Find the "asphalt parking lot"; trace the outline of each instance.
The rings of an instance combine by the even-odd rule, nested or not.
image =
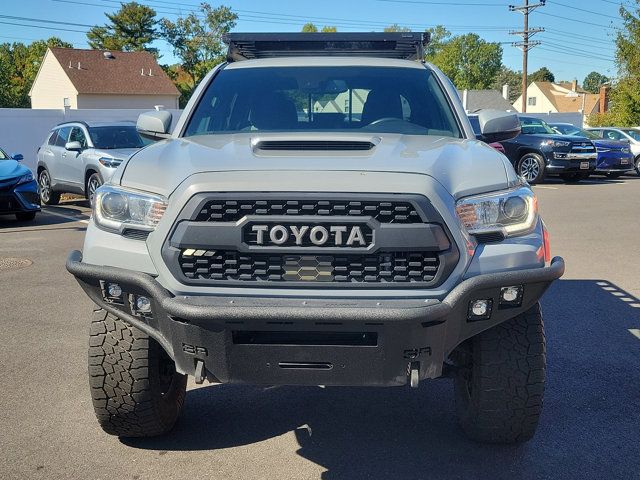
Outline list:
[[[419,389],[311,388],[263,388],[222,385],[189,386],[184,413],[174,432],[167,437],[149,440],[123,440],[103,434],[94,418],[88,391],[86,364],[90,303],[63,265],[69,250],[81,247],[89,212],[83,202],[66,202],[60,207],[48,208],[31,223],[20,223],[0,217],[0,479],[26,479],[168,479],[172,478],[313,479],[531,479],[640,478],[638,431],[640,427],[640,271],[638,208],[640,204],[640,178],[632,176],[613,181],[595,180],[573,185],[552,181],[535,188],[552,238],[552,253],[566,258],[567,274],[548,291],[543,302],[548,344],[548,374],[544,413],[535,439],[524,445],[511,447],[478,445],[467,440],[455,422],[451,381],[424,382]],[[2,258],[29,259],[20,265]]]

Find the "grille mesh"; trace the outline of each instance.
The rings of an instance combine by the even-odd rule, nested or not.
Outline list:
[[[298,215],[321,216],[370,216],[383,223],[394,223],[399,224],[422,223],[422,218],[410,202],[370,201],[324,200],[212,200],[207,202],[197,214],[195,221],[228,222],[237,221],[247,215],[272,215],[285,216]]]
[[[434,279],[439,267],[439,259],[436,253],[428,252],[387,252],[365,255],[303,255],[242,253],[226,250],[206,250],[184,249],[179,256],[180,269],[187,278],[194,280],[268,282],[339,282],[350,283],[429,282]]]

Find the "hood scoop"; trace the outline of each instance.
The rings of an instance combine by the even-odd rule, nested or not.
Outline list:
[[[338,140],[260,140],[254,145],[254,150],[267,151],[367,151],[372,150],[378,142],[366,141]]]

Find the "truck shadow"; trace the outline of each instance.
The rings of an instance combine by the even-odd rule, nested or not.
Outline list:
[[[526,444],[518,446],[480,445],[467,440],[457,424],[454,410],[452,382],[447,380],[424,382],[417,391],[406,388],[383,389],[290,387],[262,388],[234,385],[209,386],[189,391],[184,413],[175,430],[168,436],[156,439],[121,439],[123,443],[136,448],[173,451],[223,449],[260,442],[293,431],[299,445],[298,454],[326,469],[322,479],[457,478],[525,479],[532,478],[637,478],[640,462],[637,453],[637,431],[640,420],[638,368],[640,364],[640,339],[629,330],[640,329],[640,300],[606,281],[590,280],[560,280],[551,287],[542,303],[546,321],[548,364],[547,390],[543,415],[536,437]]]

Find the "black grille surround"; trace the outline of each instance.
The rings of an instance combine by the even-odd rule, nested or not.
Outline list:
[[[441,284],[453,270],[459,259],[459,252],[441,217],[426,197],[414,194],[275,193],[235,193],[200,193],[191,198],[178,216],[163,246],[162,257],[175,278],[185,285],[266,288],[433,288]],[[289,242],[280,246],[255,245],[247,231],[252,224],[277,225],[345,225],[360,225],[364,233],[370,226],[373,234],[365,234],[374,241],[360,248],[350,248],[346,245],[326,247],[305,242],[299,246]]]
[[[255,147],[256,150],[271,151],[368,151],[375,147],[374,143],[367,141],[356,141],[334,140],[329,141],[317,140],[298,140],[294,141],[280,140],[264,140],[257,143]]]

